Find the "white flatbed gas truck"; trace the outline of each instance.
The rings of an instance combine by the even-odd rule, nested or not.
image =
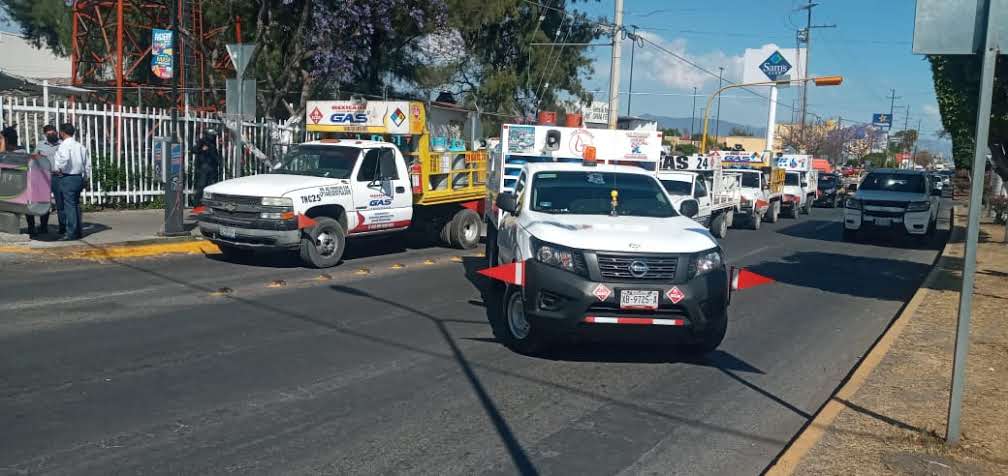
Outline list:
[[[709,228],[712,234],[718,238],[725,238],[727,229],[733,225],[735,213],[739,210],[741,195],[739,174],[724,171],[720,160],[712,160],[706,155],[677,156],[665,155],[660,161],[657,176],[677,206],[685,199],[695,199],[698,203],[699,212],[693,219]]]
[[[783,195],[784,178],[785,170],[771,166],[769,154],[753,153],[742,151],[715,151],[708,154],[712,159],[721,161],[725,172],[737,175],[739,179],[740,193],[740,205],[733,224],[747,226],[753,229],[758,229],[763,221],[773,223],[777,221],[781,210]]]
[[[486,192],[486,151],[464,147],[477,139],[475,113],[449,105],[427,104],[415,101],[309,101],[306,108],[307,131],[321,135],[321,139],[295,145],[265,173],[223,181],[205,188],[203,209],[197,218],[202,235],[217,245],[225,255],[238,255],[253,250],[289,250],[298,252],[305,263],[319,268],[336,266],[342,258],[346,239],[416,230],[452,246],[471,250],[479,244],[481,233],[481,214]],[[449,126],[455,135],[464,134],[470,141],[454,137],[454,146],[439,150],[447,141],[431,139]]]

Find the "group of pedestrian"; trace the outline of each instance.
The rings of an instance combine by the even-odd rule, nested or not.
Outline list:
[[[80,197],[92,172],[90,156],[86,147],[76,140],[77,130],[71,123],[63,123],[58,129],[51,125],[44,125],[43,130],[44,137],[39,142],[32,156],[40,168],[51,174],[51,190],[59,225],[60,241],[80,240],[82,236],[82,217],[80,205]],[[19,144],[19,139],[15,126],[2,129],[0,144],[0,152],[27,152],[23,146]],[[26,215],[30,235],[45,234],[48,229],[49,212],[39,217],[39,227],[33,215]]]

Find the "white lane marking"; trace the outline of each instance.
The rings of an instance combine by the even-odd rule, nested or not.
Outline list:
[[[34,299],[30,301],[24,301],[16,302],[4,305],[4,309],[14,311],[60,305],[73,304],[81,302],[105,299],[118,297],[149,292],[173,286],[174,285],[162,285],[149,287],[105,293],[62,298],[48,299]]]
[[[738,256],[732,258],[728,260],[728,264],[733,264],[744,258],[760,253],[772,247],[773,246],[767,245],[752,250],[748,252]]]

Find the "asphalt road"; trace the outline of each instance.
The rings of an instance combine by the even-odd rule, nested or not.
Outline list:
[[[812,216],[765,225],[760,231],[732,230],[723,242],[730,263],[775,278],[778,282],[735,294],[727,339],[719,350],[702,359],[683,359],[668,344],[569,343],[537,359],[514,354],[494,341],[487,323],[480,258],[444,249],[401,249],[398,239],[357,244],[343,266],[321,273],[276,257],[248,265],[223,262],[213,257],[180,257],[101,264],[23,261],[5,263],[0,289],[0,474],[72,473],[77,474],[279,474],[755,474],[764,469],[825,400],[910,297],[931,266],[945,235],[923,248],[900,241],[857,245],[840,241],[840,210],[815,209]]]

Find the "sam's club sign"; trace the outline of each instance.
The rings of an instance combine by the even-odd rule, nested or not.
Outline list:
[[[759,69],[772,81],[776,81],[785,75],[791,70],[792,66],[779,51],[774,51],[770,56],[759,65]]]

